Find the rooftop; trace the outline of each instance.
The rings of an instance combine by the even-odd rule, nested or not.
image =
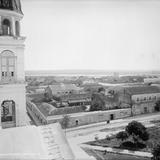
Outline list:
[[[75,100],[87,99],[91,98],[91,95],[89,94],[69,94],[67,95],[63,95],[60,97],[62,101]]]
[[[49,85],[49,88],[53,91],[60,91],[73,90],[79,90],[81,89],[74,84],[62,84],[64,83],[61,84]]]
[[[29,160],[41,160],[41,159],[45,160],[49,160],[54,159],[54,160],[65,159],[73,159],[73,155],[71,150],[65,137],[61,129],[59,124],[53,124],[49,125],[37,127],[35,126],[29,126],[13,128],[8,129],[0,130],[0,160],[6,160],[4,159],[15,160],[24,160],[22,159]]]
[[[143,94],[149,94],[156,93],[160,93],[160,88],[156,86],[142,85],[132,85],[130,86],[118,86],[109,88],[109,90],[112,90],[124,92],[125,91],[132,95]]]
[[[40,103],[42,104],[38,104],[36,105],[40,111],[45,115],[43,116],[47,116],[50,115],[53,111],[57,109],[57,108],[52,105],[48,103]]]
[[[134,95],[141,94],[147,94],[156,93],[160,93],[160,88],[159,88],[156,86],[138,86],[134,87],[123,87],[128,90],[130,94]]]

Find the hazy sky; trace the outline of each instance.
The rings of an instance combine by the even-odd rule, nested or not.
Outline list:
[[[118,70],[160,70],[160,1],[148,0],[71,0],[21,0],[24,17],[22,21],[22,33],[27,37],[25,53],[25,70],[46,70],[69,69],[95,69]]]

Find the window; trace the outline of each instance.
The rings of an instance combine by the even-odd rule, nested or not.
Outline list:
[[[149,97],[149,100],[151,100],[151,97]]]
[[[144,102],[146,99],[146,97],[144,97]]]
[[[2,72],[2,77],[6,76],[5,75],[5,72]]]
[[[3,51],[0,56],[1,60],[1,72],[2,80],[6,80],[4,81],[8,80],[9,81],[14,79],[15,77],[15,62],[16,58],[12,52],[7,50],[5,51]]]
[[[139,102],[139,98],[137,98],[138,103]]]

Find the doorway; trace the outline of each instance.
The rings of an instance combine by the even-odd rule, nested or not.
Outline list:
[[[114,114],[110,114],[110,120],[114,120]]]

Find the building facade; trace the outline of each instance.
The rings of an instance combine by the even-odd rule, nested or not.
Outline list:
[[[116,119],[125,118],[131,116],[131,108],[126,108],[124,109],[109,110],[103,111],[85,112],[83,112],[67,114],[69,118],[69,122],[68,127],[75,127],[79,126],[84,125],[108,121]],[[42,125],[50,124],[63,121],[63,118],[64,114],[62,115],[53,115],[45,114],[42,109],[43,108],[40,108],[32,102],[28,100],[27,101],[27,109],[28,113],[34,122],[37,126]]]
[[[80,93],[82,89],[79,87],[78,87],[74,84],[68,84],[60,83],[62,84],[49,85],[49,86],[45,88],[45,96],[49,98],[50,100],[53,96],[57,96],[58,97],[64,95],[72,94],[76,94]]]
[[[139,86],[135,85],[137,86],[132,86],[114,87],[114,88],[110,90],[110,92],[112,91],[113,92],[112,96],[118,95],[118,101],[120,105],[119,108],[126,108],[123,106],[128,106],[130,107],[132,112],[130,113],[133,115],[141,114],[146,113],[151,113],[156,111],[155,105],[156,107],[156,102],[160,100],[160,88],[156,86],[140,85]]]
[[[21,8],[20,0],[1,0],[0,3],[0,98],[1,112],[0,125],[4,128],[22,126],[26,124],[26,111],[25,84],[24,61],[24,45],[25,37],[22,37],[20,33],[20,22],[23,17],[23,14]]]

